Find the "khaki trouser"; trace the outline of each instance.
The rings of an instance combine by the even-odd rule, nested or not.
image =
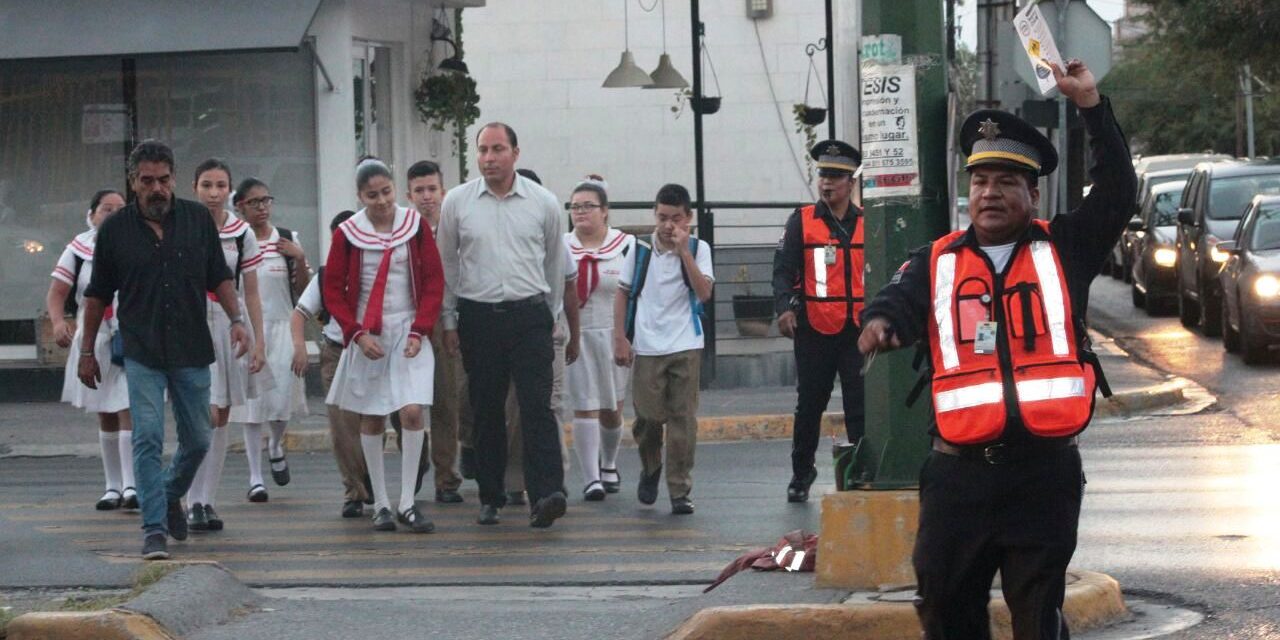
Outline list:
[[[465,404],[465,375],[460,356],[450,356],[443,345],[443,327],[439,322],[434,329],[431,341],[435,362],[433,403],[430,408],[430,458],[435,467],[434,479],[436,489],[458,490],[462,480],[457,471],[457,450],[460,433],[461,404]]]
[[[664,426],[666,447],[665,470],[669,494],[672,499],[688,496],[692,489],[692,477],[698,428],[696,416],[698,404],[701,350],[697,349],[659,356],[636,356],[633,365],[632,393],[636,416],[633,426],[633,436],[638,446],[645,475],[653,474],[663,462]]]
[[[523,471],[522,434],[519,408],[513,381],[506,396],[505,413],[507,417],[508,449],[508,457],[504,483],[508,492],[517,492],[526,490]],[[553,348],[554,352],[551,406],[559,424],[564,419],[563,412],[564,385],[566,374],[565,352],[568,338],[568,330],[563,320],[556,324],[553,334]],[[562,432],[559,438],[565,475],[569,473],[570,457]]]
[[[369,479],[360,441],[359,418],[358,414],[343,410],[334,405],[326,405],[328,415],[330,436],[334,455],[344,488],[344,500],[349,501],[365,501],[372,498],[368,487]],[[326,395],[332,383],[343,348],[323,339],[320,344],[320,360],[322,384]]]

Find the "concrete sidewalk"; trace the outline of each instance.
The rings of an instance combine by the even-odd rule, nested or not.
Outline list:
[[[1137,363],[1105,336],[1093,333],[1094,343],[1115,396],[1110,399],[1098,399],[1094,419],[1122,419],[1131,415],[1157,413],[1186,413],[1202,410],[1214,401],[1204,389],[1187,380],[1165,374]],[[59,403],[0,403],[0,457],[98,456],[96,417]],[[717,441],[790,437],[796,398],[794,387],[760,387],[754,388],[704,390],[700,397],[699,440]],[[310,413],[291,425],[286,446],[290,451],[328,451],[330,444],[322,397],[309,397]],[[844,438],[840,389],[837,383],[824,422],[824,433],[837,438]],[[166,424],[166,444],[170,451],[176,442],[171,418]],[[241,439],[236,432],[231,439],[233,449],[243,448]],[[625,409],[629,419],[634,414],[629,403]],[[630,443],[629,428],[623,437]]]

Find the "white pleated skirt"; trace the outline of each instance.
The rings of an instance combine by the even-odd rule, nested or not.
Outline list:
[[[618,403],[625,399],[627,386],[630,379],[630,368],[616,366],[613,361],[612,328],[582,330],[580,334],[580,354],[578,359],[567,368],[567,377],[571,407],[576,411],[592,411],[604,409],[616,409]]]
[[[258,398],[250,398],[242,405],[234,406],[230,412],[230,421],[241,423],[261,423],[269,421],[288,421],[293,418],[307,416],[304,381],[292,373],[293,346],[289,320],[265,320],[264,333],[266,344],[266,363],[263,371],[268,371],[275,384],[271,390],[259,390]]]
[[[235,348],[230,339],[230,320],[219,304],[209,301],[207,318],[216,360],[210,367],[210,405],[217,407],[232,407],[244,405],[247,401],[258,397],[261,393],[275,388],[275,383],[269,367],[265,366],[256,374],[249,374],[252,348],[239,358],[235,358]],[[245,325],[252,342],[255,331],[246,315]]]
[[[82,323],[78,326],[73,338],[71,354],[66,364],[64,375],[64,384],[61,400],[90,413],[114,413],[129,409],[128,387],[123,367],[111,364],[110,332],[104,321],[95,341],[94,350],[101,374],[102,380],[97,383],[97,389],[91,389],[83,384],[78,377],[78,355],[83,336]]]
[[[424,336],[422,348],[415,358],[406,358],[404,353],[414,317],[413,313],[405,312],[384,316],[382,334],[377,336],[385,355],[377,360],[369,360],[354,342],[343,350],[326,401],[344,410],[364,415],[388,415],[410,404],[429,405],[433,403],[434,359],[430,343]]]

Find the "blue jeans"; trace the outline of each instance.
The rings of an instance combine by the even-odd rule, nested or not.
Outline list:
[[[187,491],[208,449],[211,429],[209,408],[210,394],[210,373],[208,367],[156,369],[126,357],[124,368],[128,383],[130,407],[133,423],[133,448],[136,486],[142,514],[144,535],[167,532],[166,517],[168,501],[178,501]],[[178,447],[169,467],[161,468],[164,442],[164,409],[166,388],[169,394],[176,420]]]

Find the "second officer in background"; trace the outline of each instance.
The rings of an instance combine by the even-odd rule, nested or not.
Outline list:
[[[816,478],[815,455],[821,430],[821,420],[831,395],[836,374],[840,375],[846,433],[850,442],[855,444],[864,434],[863,380],[859,374],[863,359],[856,346],[860,330],[857,321],[864,301],[863,215],[852,199],[860,157],[858,149],[837,139],[816,144],[809,152],[818,168],[819,202],[796,209],[786,223],[784,235],[774,256],[773,289],[780,332],[793,340],[796,361],[798,402],[794,417],[792,459],[793,475],[787,489],[788,502],[807,502],[810,487]]]

